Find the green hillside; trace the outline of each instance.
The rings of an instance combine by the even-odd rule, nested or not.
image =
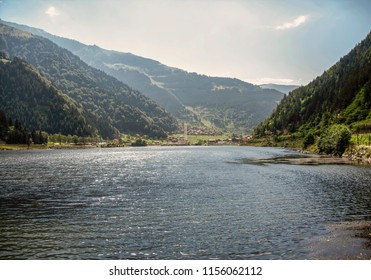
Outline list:
[[[86,136],[91,136],[97,133],[93,123],[90,123],[87,113],[83,109],[79,108],[74,101],[55,87],[48,79],[41,75],[39,71],[29,64],[21,59],[15,58],[12,61],[5,58],[5,54],[0,54],[0,108],[11,118],[18,121],[29,130],[36,129],[52,133],[57,133]]]
[[[10,57],[20,57],[34,66],[58,88],[75,101],[77,105],[87,111],[99,134],[105,138],[113,138],[117,130],[123,133],[134,134],[144,134],[154,138],[161,138],[166,137],[166,133],[174,131],[178,128],[175,118],[144,95],[101,71],[89,66],[70,52],[58,46],[47,39],[24,32],[0,23],[0,51],[4,52]]]
[[[319,139],[324,138],[333,125],[343,125],[347,126],[355,132],[360,131],[367,132],[371,126],[371,32],[367,37],[345,56],[343,57],[333,66],[306,86],[298,88],[283,98],[271,116],[265,121],[260,124],[254,131],[255,137],[260,137],[275,136],[276,140],[299,138],[309,142],[303,144],[311,144],[315,142]],[[317,144],[321,144],[320,140]]]

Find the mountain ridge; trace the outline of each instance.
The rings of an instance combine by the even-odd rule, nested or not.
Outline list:
[[[268,83],[266,84],[260,84],[259,86],[263,88],[270,89],[274,89],[286,94],[287,94],[292,91],[300,87],[299,85],[288,85],[282,84]]]
[[[137,89],[174,115],[180,120],[193,124],[202,124],[209,123],[224,130],[234,130],[246,132],[252,131],[253,127],[265,119],[273,110],[283,95],[280,91],[268,89],[263,89],[258,86],[237,79],[221,77],[212,77],[189,72],[173,67],[166,66],[155,60],[138,56],[133,54],[103,49],[95,45],[89,46],[74,40],[56,36],[39,29],[13,23],[8,24],[47,38],[64,48],[68,49],[89,65],[105,72],[133,88]]]
[[[212,77],[189,72],[176,68],[166,66],[157,61],[144,59],[134,55],[108,51],[95,47],[94,52],[90,54],[92,47],[86,47],[74,53],[93,67],[97,68],[138,89],[180,119],[192,123],[196,123],[204,118],[215,126],[224,130],[231,124],[231,130],[247,132],[274,109],[277,103],[284,96],[280,92],[272,90],[265,90],[237,79],[220,77]],[[138,68],[138,59],[142,64]],[[194,112],[198,112],[195,116]]]
[[[51,133],[61,133],[67,135],[95,136],[97,133],[93,123],[91,123],[87,114],[83,108],[79,108],[75,101],[70,98],[58,89],[44,76],[34,67],[23,60],[16,57],[12,60],[10,60],[1,55],[0,64],[0,80],[1,84],[0,101],[0,107],[11,119],[20,121],[30,132],[33,128]]]
[[[316,139],[320,139],[324,137],[328,131],[338,132],[331,126],[344,125],[349,127],[354,131],[367,130],[367,127],[371,127],[371,32],[347,54],[320,76],[316,78],[307,85],[294,90],[288,95],[283,98],[273,113],[263,122],[256,127],[254,131],[255,136],[260,137],[264,137],[274,135],[276,138],[288,136],[295,138],[310,139],[309,143],[313,144]]]
[[[8,54],[11,58],[16,56],[25,60],[37,68],[60,89],[71,97],[93,117],[98,126],[99,133],[105,137],[112,138],[116,129],[124,133],[134,133],[145,134],[155,138],[159,137],[164,138],[167,132],[177,130],[176,120],[169,114],[152,101],[140,93],[100,70],[90,67],[77,56],[47,39],[0,23],[0,31],[2,35],[0,43],[0,49]]]

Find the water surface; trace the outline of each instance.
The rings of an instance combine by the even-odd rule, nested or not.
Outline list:
[[[273,148],[225,147],[149,147],[77,150],[46,150],[0,151],[0,259],[207,259],[306,259],[311,253],[306,241],[326,234],[326,224],[337,222],[357,220],[369,220],[371,216],[371,168],[366,166],[334,165],[308,166],[278,164],[242,164],[244,158],[262,158],[282,156],[294,153],[289,150]]]

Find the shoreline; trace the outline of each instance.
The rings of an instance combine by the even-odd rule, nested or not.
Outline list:
[[[358,146],[360,147],[353,147],[345,152],[342,157],[335,157],[331,155],[323,155],[304,150],[300,150],[293,148],[291,149],[300,154],[296,155],[292,155],[267,158],[248,158],[242,159],[242,163],[249,164],[265,164],[269,163],[276,164],[316,165],[335,164],[341,165],[345,164],[352,165],[360,165],[371,166],[371,147]],[[59,144],[57,145],[33,144],[29,146],[22,144],[0,144],[0,151],[36,150],[59,149],[88,149],[112,147],[131,147],[129,146],[110,146],[88,145]],[[237,146],[235,145],[217,145],[220,146]],[[149,146],[160,146],[158,145],[146,145]],[[200,146],[198,145],[186,145],[189,146]],[[178,145],[168,145],[170,146],[180,146]],[[251,145],[252,148],[257,146]],[[162,146],[168,146],[166,145],[159,145]]]
[[[59,149],[81,149],[94,148],[98,148],[97,146],[81,145],[67,145],[69,144],[63,145],[65,144],[59,145],[53,145],[37,144],[33,144],[29,146],[25,144],[0,144],[0,151],[10,151],[31,150],[38,150]]]
[[[343,156],[348,158],[353,161],[357,161],[364,162],[370,164],[371,164],[371,146],[361,145],[357,146],[353,146],[349,147],[347,151],[345,152]]]
[[[247,164],[260,164],[262,165],[270,163],[273,164],[282,164],[303,165],[371,165],[367,162],[357,160],[353,160],[348,157],[335,157],[322,155],[312,154],[308,155],[307,153],[302,155],[295,155],[278,157],[266,158],[248,158],[242,159],[242,163]]]

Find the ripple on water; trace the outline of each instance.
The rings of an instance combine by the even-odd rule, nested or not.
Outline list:
[[[23,259],[204,259],[304,259],[311,255],[305,240],[326,235],[326,223],[350,220],[371,219],[371,175],[370,168],[355,166],[329,166],[262,165],[230,164],[244,158],[261,158],[281,156],[293,152],[284,149],[241,147],[145,147],[145,148],[33,151],[0,152],[0,259]]]

